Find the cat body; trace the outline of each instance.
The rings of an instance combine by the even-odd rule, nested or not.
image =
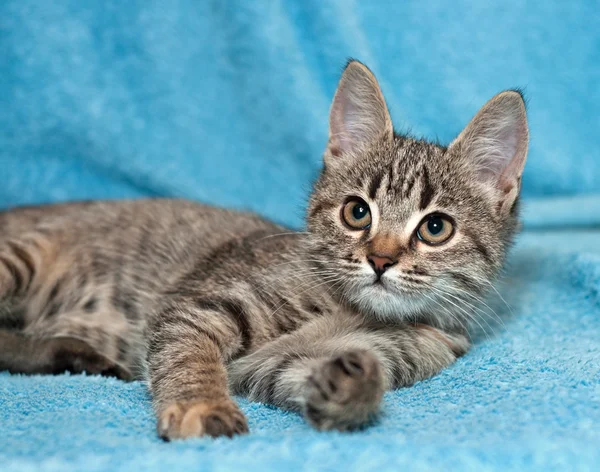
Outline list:
[[[284,248],[286,238],[269,238],[286,230],[254,215],[229,211],[181,200],[157,199],[107,202],[87,202],[19,209],[0,215],[0,225],[3,229],[2,244],[5,250],[3,261],[8,269],[4,288],[14,284],[4,320],[5,325],[15,324],[26,335],[37,338],[64,336],[83,340],[104,356],[115,361],[137,379],[144,376],[144,333],[154,314],[159,314],[194,285],[200,285],[208,303],[217,299],[235,301],[272,290],[285,291],[287,287],[283,278],[298,267],[285,267],[284,260],[300,258],[292,244]],[[245,343],[260,343],[282,333],[286,318],[275,314],[273,327],[280,326],[280,332],[255,329],[251,341],[249,331],[252,319],[241,329]],[[301,313],[306,306],[293,300],[295,294],[290,292],[281,311],[283,316],[291,305]],[[263,268],[271,264],[283,264],[275,277]],[[259,298],[254,301],[266,315],[273,310]]]
[[[187,201],[163,199],[110,202],[87,202],[14,209],[0,214],[0,369],[29,373],[57,373],[68,370],[147,380],[157,414],[159,435],[166,439],[205,435],[230,436],[248,431],[246,420],[230,396],[231,392],[300,412],[318,429],[347,429],[363,425],[378,411],[384,390],[408,385],[437,373],[469,349],[467,326],[500,269],[517,226],[517,201],[527,150],[527,124],[522,97],[516,92],[503,92],[488,103],[448,148],[395,134],[377,81],[367,68],[354,60],[346,67],[333,103],[330,118],[330,138],[324,158],[324,168],[313,189],[307,213],[307,232],[293,232],[250,213],[229,211]]]

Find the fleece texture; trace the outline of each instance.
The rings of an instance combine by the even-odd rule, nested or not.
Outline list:
[[[474,325],[474,349],[437,377],[386,395],[383,417],[372,428],[351,434],[316,433],[296,415],[241,400],[253,434],[231,440],[200,439],[166,444],[156,439],[152,411],[144,385],[88,376],[29,377],[0,373],[0,471],[157,470],[596,470],[600,469],[600,86],[600,10],[597,1],[387,1],[329,0],[283,1],[107,0],[102,2],[6,0],[0,3],[0,207],[80,199],[178,196],[234,208],[248,208],[291,227],[301,227],[307,192],[318,171],[327,136],[327,113],[339,74],[348,56],[363,60],[378,76],[397,129],[449,143],[485,101],[503,89],[522,87],[527,98],[532,142],[523,184],[525,229],[511,257],[504,282],[488,302],[495,311]]]

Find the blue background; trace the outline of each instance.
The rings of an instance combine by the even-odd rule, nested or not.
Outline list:
[[[235,208],[250,208],[280,222],[300,227],[310,181],[317,175],[327,136],[327,111],[346,58],[355,56],[377,74],[397,129],[449,143],[484,102],[503,89],[522,87],[527,97],[532,143],[523,183],[525,231],[513,255],[501,292],[513,311],[500,302],[496,310],[505,320],[480,337],[473,351],[442,375],[386,397],[386,416],[376,428],[355,435],[316,434],[295,417],[260,405],[244,403],[254,435],[233,442],[202,440],[166,445],[155,440],[150,407],[143,386],[90,377],[31,378],[0,374],[1,465],[6,470],[131,469],[135,464],[151,469],[256,467],[385,469],[453,467],[478,469],[589,467],[599,466],[600,380],[600,7],[597,1],[393,1],[324,0],[286,1],[54,1],[6,0],[0,4],[0,207],[77,199],[155,196],[179,196]]]

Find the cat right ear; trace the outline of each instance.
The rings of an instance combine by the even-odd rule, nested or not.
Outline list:
[[[471,161],[476,168],[478,177],[481,182],[497,190],[501,200],[501,208],[510,209],[519,193],[521,178],[523,172],[528,150],[528,128],[525,104],[522,95],[516,91],[506,91],[497,95],[487,102],[449,147],[450,152],[454,149]]]
[[[390,116],[382,93],[374,74],[365,66],[359,62],[353,60],[348,63],[342,75],[331,106],[329,122],[329,139],[325,156],[326,165],[329,161],[334,161],[345,155],[352,155],[369,144],[379,139],[387,137],[393,138],[393,128]]]

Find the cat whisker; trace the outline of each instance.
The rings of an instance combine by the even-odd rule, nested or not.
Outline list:
[[[509,303],[505,299],[491,281],[483,277],[472,274],[470,274],[470,277],[482,285],[486,285],[492,289],[498,297],[508,309],[511,315],[514,314],[513,310]]]
[[[494,329],[482,315],[481,317],[482,310],[474,304],[452,293],[447,291],[443,291],[444,294],[451,297],[458,303],[462,303],[466,305],[471,311],[472,317],[478,316],[488,327],[494,335]],[[440,290],[439,288],[438,286],[438,290]]]
[[[449,303],[462,312],[466,316],[477,324],[489,340],[490,336],[481,323],[477,319],[474,315],[462,307],[452,301],[452,300],[445,296],[445,294],[436,287],[431,286],[433,292],[441,298],[446,302]],[[489,329],[492,329],[491,326],[487,325]]]
[[[320,283],[314,284],[302,291],[296,296],[300,296],[310,290],[313,290],[328,283],[332,283],[332,282],[340,280],[337,274],[335,276],[331,276],[327,278],[322,278]],[[285,305],[289,304],[289,300],[286,300],[277,307],[274,311],[270,313],[269,317],[271,318]]]
[[[431,301],[449,315],[452,319],[458,323],[460,327],[464,329],[472,345],[473,340],[469,331],[465,325],[465,323],[461,321],[459,317],[454,314],[448,309],[441,304],[440,302],[429,295],[425,293],[423,293],[424,296]]]
[[[494,330],[484,317],[479,313],[480,309],[475,305],[451,292],[452,291],[445,290],[426,281],[422,280],[423,283],[439,295],[442,293],[453,298],[456,302],[466,304],[472,311],[470,318],[474,321],[476,316],[480,317],[493,334]],[[482,300],[469,292],[453,287],[452,290],[457,290],[485,305],[489,308],[500,323],[504,326],[504,323],[494,310]],[[465,312],[465,310],[455,304],[455,306]],[[482,330],[487,334],[483,329],[482,325],[478,323]],[[451,300],[446,299],[446,301],[452,303]]]
[[[507,308],[509,311],[512,316],[514,312],[512,308],[500,293],[497,289],[489,280],[481,279],[484,282],[494,291]]]
[[[283,233],[279,233],[271,235],[266,236],[262,238],[257,239],[256,242],[259,242],[268,239],[276,237],[291,236],[305,236],[310,234],[310,232],[287,232]]]
[[[326,261],[322,259],[318,259],[314,258],[316,259],[305,259],[291,260],[275,264],[274,264],[270,267],[277,267],[289,264],[302,264],[312,262],[317,262],[326,263]]]
[[[450,293],[447,293],[448,296],[450,296],[458,302],[456,303],[461,303],[466,304],[471,311],[473,318],[477,318],[483,321],[490,330],[494,335],[496,334],[494,328],[483,315],[487,315],[487,313],[478,307],[474,304],[462,298],[456,296]]]
[[[490,311],[493,316],[502,326],[504,328],[506,327],[502,319],[493,308],[488,305],[483,299],[465,290],[460,289],[456,287],[453,287],[452,290],[458,291],[469,297],[473,299],[478,303],[485,306]]]

